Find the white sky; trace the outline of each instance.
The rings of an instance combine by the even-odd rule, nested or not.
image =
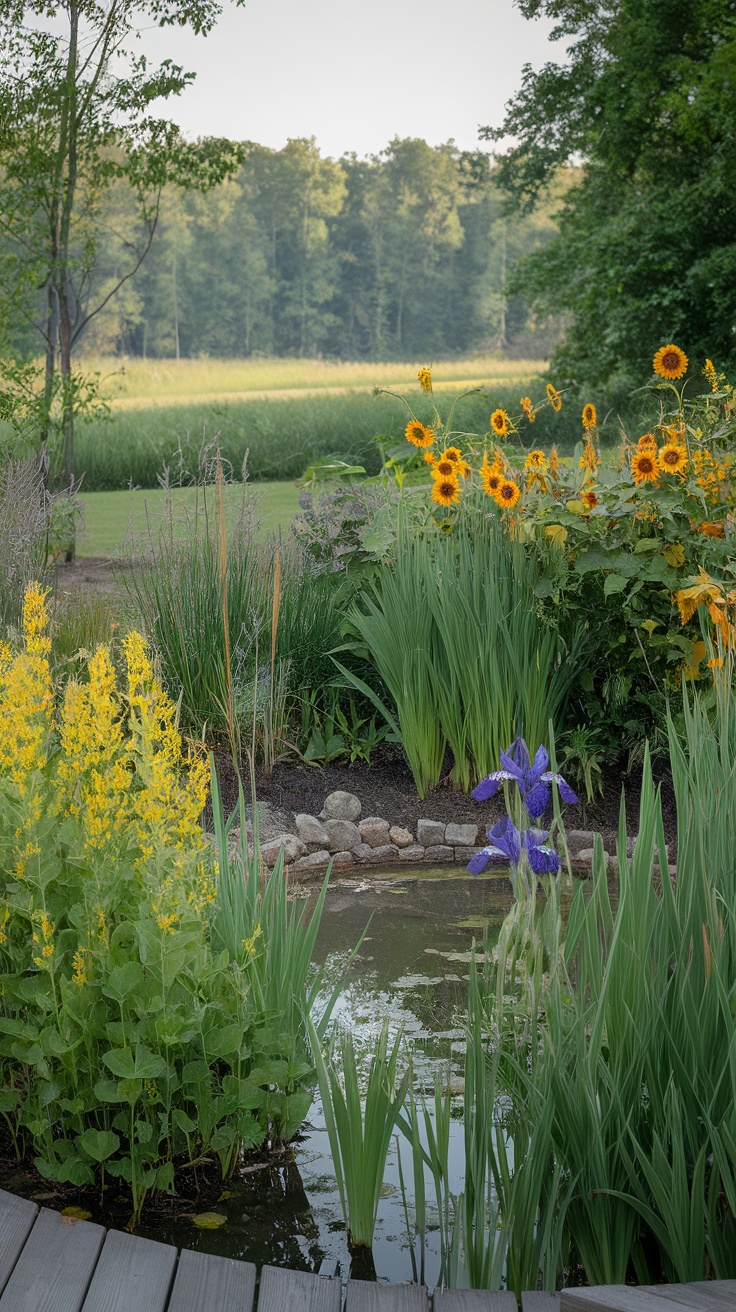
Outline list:
[[[193,86],[161,108],[190,136],[219,135],[281,148],[289,137],[315,136],[323,154],[337,156],[352,150],[360,156],[382,150],[393,136],[417,136],[435,145],[452,137],[462,149],[478,148],[478,124],[501,124],[505,104],[520,86],[522,65],[528,61],[538,68],[547,58],[561,59],[565,51],[548,42],[549,22],[524,20],[511,0],[247,0],[244,9],[227,2],[215,31],[205,39],[177,29],[146,30],[138,46],[155,62],[167,57],[198,74]]]

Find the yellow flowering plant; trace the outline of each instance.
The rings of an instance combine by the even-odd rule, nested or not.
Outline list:
[[[733,578],[733,538],[736,519],[736,398],[731,384],[709,359],[702,366],[702,380],[688,372],[689,358],[671,342],[654,353],[652,388],[656,417],[648,432],[624,436],[618,451],[601,450],[595,399],[586,399],[580,415],[579,441],[572,455],[561,458],[555,449],[542,449],[531,426],[544,405],[557,412],[565,399],[551,382],[546,386],[546,400],[535,406],[527,395],[520,398],[518,413],[498,406],[491,410],[487,433],[455,434],[435,416],[433,442],[423,450],[429,479],[427,514],[445,534],[465,517],[499,515],[506,532],[535,553],[541,573],[536,594],[552,620],[572,633],[582,625],[587,632],[590,657],[581,676],[585,693],[600,692],[610,714],[612,699],[622,707],[639,699],[644,715],[631,737],[642,738],[655,694],[653,686],[678,688],[683,668],[688,677],[698,677],[705,655],[696,620],[689,629],[679,627],[674,598],[683,580],[703,568]],[[599,678],[593,652],[601,653]]]
[[[252,880],[246,951],[212,943],[212,923],[221,916],[218,849],[202,830],[201,817],[210,792],[210,763],[201,747],[181,740],[175,706],[161,687],[142,635],[130,633],[122,644],[125,677],[121,687],[108,648],[101,645],[89,659],[86,682],[70,681],[61,693],[52,680],[46,594],[34,583],[25,592],[22,647],[0,649],[0,953],[3,959],[0,1004],[0,1108],[19,1155],[30,1146],[38,1169],[50,1179],[84,1185],[113,1176],[129,1185],[135,1218],[149,1190],[174,1190],[176,1164],[208,1152],[218,1157],[224,1173],[232,1169],[242,1147],[259,1145],[268,1137],[291,1137],[308,1111],[312,1087],[305,1033],[290,997],[288,1017],[268,995],[259,963],[271,951],[267,900],[258,869]],[[284,907],[274,919],[277,943],[284,942]],[[291,992],[305,991],[308,962]],[[284,882],[280,865],[270,880]]]

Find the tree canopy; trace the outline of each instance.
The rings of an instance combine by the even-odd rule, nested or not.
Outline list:
[[[561,168],[573,162],[583,162],[580,181],[568,194],[554,241],[516,267],[511,286],[527,295],[539,311],[568,314],[570,326],[554,363],[570,382],[596,383],[619,376],[632,381],[646,372],[654,350],[663,342],[676,340],[695,361],[710,357],[723,365],[736,354],[736,40],[736,5],[730,0],[519,0],[519,8],[530,19],[544,14],[556,21],[553,38],[566,41],[567,62],[549,63],[537,72],[525,65],[521,88],[500,129],[482,129],[487,140],[513,136],[515,143],[499,160],[498,178],[518,208],[531,208]]]

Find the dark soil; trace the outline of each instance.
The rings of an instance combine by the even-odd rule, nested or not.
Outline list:
[[[259,800],[288,815],[302,812],[319,816],[328,793],[338,789],[354,793],[361,800],[363,817],[378,816],[416,832],[417,820],[425,818],[446,822],[476,823],[487,827],[504,813],[503,793],[490,801],[476,803],[470,795],[454,791],[447,775],[423,801],[419,799],[412,775],[404,758],[395,748],[383,748],[374,752],[370,765],[333,763],[320,768],[307,766],[300,762],[277,764],[270,778],[259,772],[256,779],[256,792]],[[591,829],[602,833],[607,850],[615,852],[622,788],[626,794],[629,835],[637,834],[641,777],[639,773],[623,774],[612,771],[603,781],[603,795],[591,804],[564,807],[565,822],[568,829]],[[676,810],[670,775],[666,769],[659,774],[666,839],[673,844],[676,839]],[[237,784],[232,765],[228,759],[220,759],[218,767],[224,806],[229,811],[237,804]]]

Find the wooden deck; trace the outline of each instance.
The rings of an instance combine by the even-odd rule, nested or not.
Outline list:
[[[0,1312],[255,1312],[256,1270],[253,1264],[174,1247],[63,1216],[0,1190]],[[637,1288],[614,1286],[563,1291],[559,1294],[529,1293],[522,1296],[522,1312],[673,1312],[722,1312],[736,1308],[736,1280],[686,1285]],[[435,1291],[433,1297],[421,1286],[348,1281],[344,1302],[344,1312],[518,1312],[516,1298],[509,1292]],[[262,1268],[256,1312],[343,1312],[343,1288],[339,1278],[266,1267]]]

